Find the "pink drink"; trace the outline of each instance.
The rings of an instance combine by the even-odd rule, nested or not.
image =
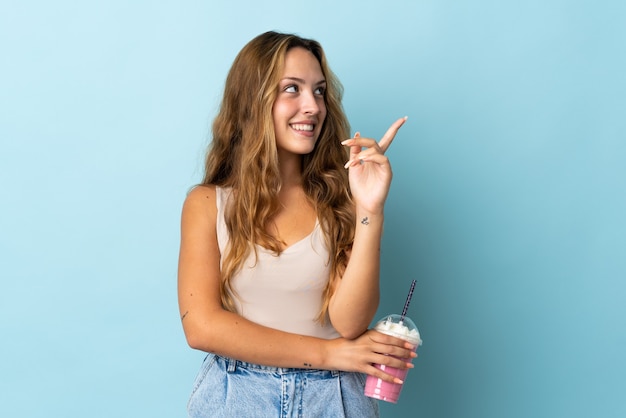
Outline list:
[[[378,322],[374,329],[382,333],[404,339],[417,347],[422,343],[419,333],[416,326],[410,319],[406,317],[402,320],[401,315],[389,315]],[[403,385],[384,381],[374,376],[367,376],[364,393],[366,396],[393,403],[397,403]],[[405,381],[409,369],[400,369],[393,367],[376,364],[374,366],[386,373]],[[411,359],[401,359],[406,362],[411,362]]]

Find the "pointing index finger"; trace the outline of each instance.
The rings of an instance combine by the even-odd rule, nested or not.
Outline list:
[[[406,117],[401,118],[394,122],[386,132],[378,144],[383,152],[384,153],[389,147],[396,135],[401,126],[405,123],[409,116],[404,116]]]

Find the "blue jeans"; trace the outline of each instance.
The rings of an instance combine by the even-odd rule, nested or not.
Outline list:
[[[196,418],[204,417],[211,418],[295,417],[302,418],[374,418],[379,417],[378,404],[376,400],[364,396],[365,375],[349,372],[269,367],[247,363],[215,355],[210,353],[205,359],[195,381],[192,394],[188,404],[189,417]]]

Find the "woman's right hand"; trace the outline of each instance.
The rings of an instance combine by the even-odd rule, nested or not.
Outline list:
[[[329,349],[326,355],[327,368],[347,371],[364,373],[392,383],[403,383],[396,378],[375,367],[373,363],[402,369],[415,367],[414,365],[400,359],[411,359],[417,357],[414,346],[404,340],[384,334],[374,330],[368,330],[356,339],[350,340],[342,338],[329,341]]]

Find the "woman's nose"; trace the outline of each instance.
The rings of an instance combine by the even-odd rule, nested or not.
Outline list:
[[[320,104],[318,103],[318,99],[313,92],[309,92],[301,95],[302,99],[302,103],[301,104],[303,113],[308,114],[317,115],[320,111]]]

